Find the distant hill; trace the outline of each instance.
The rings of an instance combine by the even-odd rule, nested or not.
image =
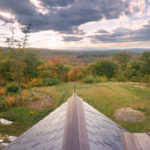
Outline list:
[[[120,51],[123,51],[132,52],[133,59],[138,57],[139,55],[145,51],[150,51],[150,49],[141,48],[127,49],[116,49],[98,50],[85,50],[87,49],[79,50],[56,50],[40,48],[26,48],[26,50],[32,51],[36,52],[39,56],[47,60],[51,60],[50,59],[55,57],[60,56],[62,57],[64,62],[70,65],[76,65],[74,66],[82,65],[86,65],[86,64],[94,62],[101,59],[108,58],[106,59],[111,59],[114,54]],[[7,48],[2,48],[5,49]]]
[[[48,60],[52,58],[53,57],[58,56],[62,56],[64,60],[67,60],[64,62],[68,62],[68,64],[75,65],[83,65],[97,61],[97,60],[106,58],[111,59],[114,54],[120,51],[125,51],[132,52],[133,59],[138,57],[142,52],[146,51],[150,51],[149,49],[129,49],[121,50],[117,49],[105,50],[58,50],[40,49],[34,49],[38,54]]]

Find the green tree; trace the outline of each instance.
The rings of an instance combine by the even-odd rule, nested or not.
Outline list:
[[[23,62],[24,55],[24,51],[19,49],[20,50],[14,50],[14,52],[12,56],[12,60],[11,69],[12,78],[18,83],[18,90],[21,95],[21,82],[24,77],[24,70],[26,65],[24,61]]]
[[[34,78],[37,77],[38,73],[37,68],[37,66],[41,65],[42,62],[38,57],[36,53],[32,52],[28,51],[30,52],[26,52],[25,51],[23,60],[25,64],[24,73],[25,76],[30,78]]]
[[[135,60],[133,61],[129,64],[128,64],[126,69],[125,72],[125,77],[130,80],[133,80],[134,78],[134,82],[136,80],[137,82],[140,77],[141,66],[141,62],[136,60]]]
[[[140,60],[142,61],[141,72],[143,75],[148,74],[150,74],[150,52],[148,51],[145,52],[141,55]]]
[[[96,75],[103,75],[107,76],[108,80],[109,79],[114,75],[116,70],[117,70],[118,67],[117,64],[116,64],[113,62],[109,60],[101,60],[103,61],[99,61],[94,64],[94,68],[95,68]]]

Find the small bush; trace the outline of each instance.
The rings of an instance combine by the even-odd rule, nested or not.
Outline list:
[[[5,95],[6,91],[5,88],[1,88],[0,91],[0,95]]]
[[[140,106],[136,109],[143,112],[147,112],[148,110],[148,108],[144,107],[140,107]]]
[[[52,85],[56,85],[59,84],[59,80],[57,79],[52,79],[51,81]]]
[[[95,83],[102,82],[102,78],[99,76],[95,76],[95,77],[94,81],[97,82]]]
[[[44,79],[43,81],[43,85],[46,86],[50,86],[59,84],[59,80],[57,79]]]
[[[94,81],[94,77],[92,75],[90,75],[88,76],[84,79],[85,84],[86,83],[93,83]]]
[[[0,112],[3,111],[7,110],[8,109],[8,105],[7,105],[6,101],[2,100],[4,101],[0,101]]]
[[[117,78],[117,81],[121,82],[125,82],[126,81],[125,77],[124,77],[121,75],[120,74]]]
[[[150,83],[150,75],[146,75],[140,79],[140,81],[146,83]]]
[[[31,96],[29,91],[27,89],[23,89],[25,90],[22,90],[22,99],[23,101],[27,101],[31,100]]]
[[[33,79],[28,83],[27,87],[31,88],[32,87],[39,87],[43,86],[43,84],[42,79],[39,78],[35,78]]]
[[[101,79],[102,82],[107,82],[108,80],[109,79],[105,76],[102,76]]]
[[[6,97],[6,102],[8,106],[13,106],[15,103],[15,97],[13,96],[10,96]]]
[[[110,81],[113,82],[119,81],[115,78],[111,78]]]
[[[133,82],[136,82],[137,81],[137,77],[136,76],[132,76],[130,80]]]
[[[18,85],[17,87],[16,83],[11,83],[6,86],[6,91],[12,93],[17,93],[18,91]]]
[[[22,94],[25,95],[27,95],[29,93],[27,89],[23,89],[25,90],[22,90]]]

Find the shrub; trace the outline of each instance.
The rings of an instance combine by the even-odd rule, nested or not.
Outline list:
[[[126,81],[125,77],[124,77],[121,75],[120,74],[117,78],[117,81],[121,82],[125,82]]]
[[[52,79],[51,82],[52,84],[50,85],[55,85],[59,84],[59,80],[57,79]]]
[[[105,76],[102,76],[101,79],[102,82],[107,82],[108,80],[109,79]]]
[[[148,110],[148,108],[144,107],[142,107],[138,106],[137,110],[144,112],[147,112]]]
[[[59,84],[60,81],[57,79],[44,79],[43,81],[43,85],[48,86],[56,85]]]
[[[5,88],[1,88],[0,91],[0,95],[5,95],[6,91]]]
[[[13,106],[15,103],[15,97],[13,96],[10,96],[6,97],[6,102],[8,106]]]
[[[88,76],[84,79],[85,84],[86,83],[93,83],[94,81],[94,76],[90,75]]]
[[[36,78],[32,79],[28,84],[27,87],[39,87],[43,86],[43,84],[42,79],[38,78]]]
[[[17,93],[18,91],[18,87],[16,83],[11,83],[6,86],[6,91],[12,93]]]
[[[27,101],[31,100],[30,96],[31,98],[30,93],[27,89],[23,89],[25,90],[22,90],[22,99],[23,101]]]
[[[110,81],[113,82],[119,81],[115,78],[111,78]]]
[[[99,76],[95,76],[95,77],[94,81],[97,82],[95,83],[102,82],[102,78]]]
[[[137,77],[136,76],[132,76],[131,79],[132,82],[136,82],[137,81]]]
[[[150,75],[146,75],[140,79],[141,82],[150,83]]]
[[[28,90],[27,89],[23,89],[25,90],[22,90],[22,94],[24,95],[28,94]]]
[[[8,105],[7,105],[6,101],[0,101],[0,112],[8,109]]]

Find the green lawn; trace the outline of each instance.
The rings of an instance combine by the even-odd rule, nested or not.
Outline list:
[[[37,122],[41,120],[44,117],[50,113],[50,110],[46,110],[40,111],[32,110],[28,108],[10,108],[10,109],[4,112],[0,112],[0,118],[3,118],[13,121],[14,123],[10,125],[1,125],[0,123],[0,133],[5,135],[5,134],[18,136],[19,135],[21,134],[28,129]]]
[[[89,84],[81,83],[77,83],[77,91],[78,95],[82,97],[85,101],[110,118],[122,126],[129,131],[134,132],[146,132],[150,131],[150,87],[146,86],[145,84],[139,83],[135,83],[127,82],[123,83],[115,82],[107,82],[105,83],[97,83]],[[63,103],[67,98],[71,96],[73,92],[74,83],[68,83],[64,84],[61,84],[56,86],[39,88],[36,90],[40,91],[45,92],[51,96],[55,101],[55,107],[56,107]],[[118,109],[123,107],[131,107],[135,109],[140,110],[144,112],[146,116],[146,120],[142,122],[138,123],[124,123],[116,121],[114,117],[113,116],[114,110]]]
[[[134,132],[146,132],[150,131],[150,87],[149,87],[144,84],[138,83],[130,83],[124,82],[126,83],[110,82],[106,82],[104,83],[96,83],[90,84],[80,83],[76,83],[77,87],[77,91],[78,95],[82,97],[85,101],[110,118],[121,125],[122,126],[129,131]],[[11,108],[4,112],[0,111],[0,118],[3,117],[9,120],[15,121],[13,125],[7,126],[0,125],[0,133],[14,135],[19,135],[45,116],[50,112],[59,106],[63,103],[72,95],[73,91],[74,83],[63,83],[58,85],[49,87],[43,87],[30,89],[33,91],[37,92],[38,94],[43,93],[47,94],[48,95],[54,100],[54,104],[53,105],[50,109],[46,110],[39,111],[37,110],[32,110],[28,108],[22,108],[24,107],[16,108]],[[142,122],[138,123],[123,123],[119,122],[114,119],[113,114],[116,109],[122,108],[123,107],[132,107],[132,108],[140,110],[144,112],[146,116],[146,120]]]

